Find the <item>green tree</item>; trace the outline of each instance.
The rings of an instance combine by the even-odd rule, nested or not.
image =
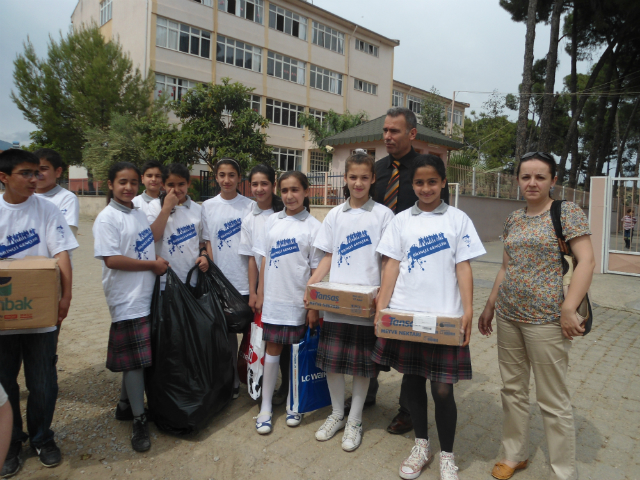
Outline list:
[[[422,125],[437,132],[441,132],[445,127],[445,106],[439,101],[440,93],[434,85],[429,91],[430,94],[424,97],[422,101],[420,117]]]
[[[32,43],[27,39],[24,45],[24,51],[14,61],[14,81],[16,90],[11,92],[11,98],[22,112],[25,118],[37,127],[31,138],[42,146],[49,146],[57,149],[68,164],[79,164],[82,159],[82,149],[86,140],[85,133],[94,127],[107,128],[110,124],[112,113],[140,115],[148,108],[153,86],[152,78],[144,80],[139,70],[134,68],[131,60],[116,40],[106,41],[94,23],[87,28],[68,31],[67,37],[62,37],[57,41],[50,37],[46,58],[38,58]]]

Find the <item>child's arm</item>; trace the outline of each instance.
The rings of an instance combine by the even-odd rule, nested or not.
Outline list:
[[[72,269],[68,251],[63,251],[53,256],[57,259],[60,272],[62,291],[61,298],[59,303],[58,320],[57,325],[61,324],[63,320],[67,317],[72,297]]]
[[[377,332],[377,326],[380,316],[380,311],[388,307],[400,270],[400,261],[394,259],[389,257],[383,257],[383,267],[381,279],[381,284],[376,303],[376,316],[374,324]]]
[[[500,286],[504,280],[509,260],[509,256],[504,249],[503,254],[503,263],[497,275],[491,292],[484,309],[479,318],[479,322],[478,326],[479,330],[482,335],[489,336],[493,331],[492,324],[491,326],[495,311],[495,306]]]
[[[200,271],[204,272],[208,271],[209,265],[208,259],[204,256],[207,255],[208,257],[208,253],[204,242],[200,242],[199,247],[199,255],[196,259],[195,264],[199,267]]]
[[[262,308],[264,301],[264,275],[266,263],[266,257],[262,257],[262,261],[260,270],[258,287],[257,292],[257,296],[256,303],[254,307],[256,313],[261,313]]]
[[[309,328],[314,328],[318,325],[319,321],[319,311],[311,309],[307,309],[306,322]],[[317,269],[311,269],[311,278],[318,277],[317,273],[324,258],[324,256]],[[306,288],[305,290],[304,301],[306,306],[307,301],[306,292]],[[324,278],[325,274],[320,277],[320,279]],[[311,284],[311,281],[307,284]],[[317,283],[316,281],[312,283]]]
[[[456,275],[460,292],[464,313],[462,319],[462,323],[461,332],[466,336],[462,347],[469,345],[472,324],[473,306],[473,282],[472,269],[469,260],[456,263]]]
[[[329,273],[331,265],[332,257],[332,253],[325,253],[324,257],[320,261],[317,268],[314,271],[312,268],[312,275],[306,285],[311,285],[322,281],[327,274]],[[305,307],[308,303],[308,301],[306,289],[305,288],[304,301]]]
[[[212,248],[211,242],[208,240],[204,243],[206,244],[206,248],[207,254],[211,260],[212,261],[214,261],[213,253]]]
[[[150,271],[159,276],[165,274],[170,263],[161,257],[157,256],[156,260],[141,260],[133,259],[129,257],[121,255],[115,255],[117,256],[103,257],[106,266],[111,269],[127,271]]]
[[[156,219],[150,227],[154,237],[155,242],[162,240],[166,224],[172,211],[178,203],[178,198],[175,194],[173,189],[169,189],[166,196],[165,196],[162,208]]]
[[[255,306],[257,299],[257,293],[258,279],[259,273],[256,261],[254,256],[250,256],[248,262],[248,269],[249,291],[249,305],[255,313]]]

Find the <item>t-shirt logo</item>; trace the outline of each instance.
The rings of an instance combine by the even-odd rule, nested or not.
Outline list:
[[[450,249],[449,243],[443,232],[435,234],[419,238],[418,243],[419,244],[411,246],[407,254],[410,262],[409,264],[408,271],[411,272],[415,267],[416,261],[423,272],[424,270],[421,259],[442,250]]]
[[[355,232],[351,234],[347,235],[346,242],[341,243],[339,248],[338,255],[339,253],[338,266],[340,266],[344,261],[348,266],[349,264],[350,253],[358,249],[368,245],[371,245],[372,243],[367,231],[363,230],[364,231]]]
[[[64,208],[60,209],[60,210],[62,214],[66,214],[68,211],[68,209]]]
[[[29,229],[18,233],[9,235],[6,236],[7,244],[0,244],[0,258],[8,258],[20,252],[27,250],[40,243],[40,239],[35,229]]]
[[[168,245],[170,245],[169,254],[172,255],[176,251],[176,247],[182,254],[183,243],[192,238],[196,237],[197,235],[196,229],[194,224],[190,224],[182,227],[177,227],[177,233],[170,236],[167,241]]]
[[[297,242],[295,238],[290,238],[277,241],[276,246],[271,248],[269,265],[270,267],[272,263],[277,269],[279,260],[274,260],[279,257],[300,251]]]
[[[56,229],[57,232],[62,239],[64,239],[64,229],[62,225],[59,225]]]
[[[137,240],[134,248],[136,253],[139,260],[143,259],[143,255],[145,260],[148,259],[146,250],[153,242],[153,234],[150,228],[146,228],[146,229],[138,233],[139,240]]]
[[[462,237],[463,242],[464,242],[469,249],[471,241],[471,240],[469,235],[466,235]]]
[[[229,248],[231,248],[231,242],[230,238],[239,233],[240,233],[242,221],[241,218],[237,218],[237,219],[229,221],[224,224],[224,228],[220,229],[217,234],[219,240],[218,247],[221,251],[225,243],[226,243]]]

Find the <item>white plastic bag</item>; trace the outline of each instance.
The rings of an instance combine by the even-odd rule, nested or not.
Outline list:
[[[264,369],[264,359],[266,351],[266,343],[263,339],[263,331],[261,319],[261,314],[256,313],[254,317],[254,321],[251,325],[251,333],[247,364],[247,379],[248,393],[255,401],[260,397],[262,389],[262,380]]]

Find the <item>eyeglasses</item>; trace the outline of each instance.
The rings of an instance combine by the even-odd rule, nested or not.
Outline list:
[[[534,157],[540,157],[546,160],[556,161],[550,156],[550,155],[544,152],[538,152],[529,152],[524,154],[521,158],[521,160],[525,160]]]
[[[22,175],[23,178],[29,180],[33,178],[35,176],[37,180],[41,180],[44,179],[44,175],[40,172],[38,171],[26,170],[22,170],[22,171],[11,173],[11,175]]]

